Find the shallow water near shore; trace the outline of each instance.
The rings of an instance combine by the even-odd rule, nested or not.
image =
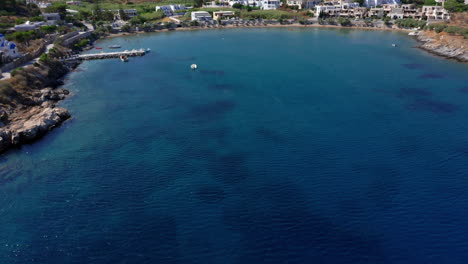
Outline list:
[[[102,40],[96,46],[122,45],[122,49],[151,48],[151,54],[122,63],[118,59],[85,62],[69,76],[65,85],[74,95],[60,104],[71,111],[73,118],[35,143],[0,156],[0,263],[465,263],[468,258],[468,65],[433,56],[415,48],[417,41],[401,33],[353,30],[296,29],[239,29],[159,33]],[[199,70],[190,71],[191,63],[198,64]]]

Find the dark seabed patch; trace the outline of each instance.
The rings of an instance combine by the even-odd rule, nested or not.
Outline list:
[[[210,160],[209,165],[208,163],[210,173],[216,178],[227,184],[233,184],[241,182],[249,177],[249,170],[247,166],[247,155],[243,153],[232,153],[230,154],[218,156]]]
[[[411,110],[424,111],[429,111],[435,113],[451,113],[456,111],[460,109],[458,106],[450,103],[442,102],[429,99],[418,99],[407,105],[407,108]]]
[[[425,89],[417,88],[401,88],[397,93],[397,97],[401,98],[414,97],[420,97],[431,96],[432,94],[431,92]]]
[[[444,76],[440,74],[434,73],[426,73],[421,75],[420,74],[419,78],[424,79],[440,79],[444,78]]]
[[[177,57],[173,60],[178,61],[195,61],[196,59],[196,57],[190,56],[188,57]]]
[[[264,127],[260,127],[255,130],[255,131],[258,136],[265,139],[270,140],[276,143],[280,143],[285,141],[285,139],[277,133],[276,132],[271,130]]]
[[[200,70],[200,73],[207,75],[214,75],[221,76],[225,74],[225,72],[221,70]]]
[[[405,68],[410,69],[423,69],[424,67],[424,65],[423,64],[413,63],[409,63],[407,64],[402,64]]]
[[[461,88],[460,87],[459,92],[466,94],[468,94],[468,86],[465,87]]]
[[[217,90],[232,90],[234,87],[232,85],[226,84],[217,84],[209,86],[210,89]]]
[[[198,120],[203,121],[209,121],[223,117],[225,114],[234,109],[235,106],[235,102],[228,100],[221,100],[202,105],[198,105],[191,107],[189,111],[185,116],[186,118]]]
[[[222,141],[225,139],[229,132],[228,128],[224,127],[215,127],[213,128],[209,128],[201,130],[199,134],[201,138],[212,139],[216,139],[220,141]]]
[[[219,202],[225,198],[225,193],[223,189],[216,186],[208,185],[206,186],[200,187],[196,193],[197,196],[202,202],[207,203],[215,203]]]
[[[384,255],[380,241],[374,238],[370,232],[363,232],[358,229],[342,227],[327,217],[322,215],[320,211],[310,207],[298,188],[288,183],[260,186],[251,191],[246,190],[242,200],[236,204],[231,205],[225,208],[224,215],[225,224],[234,231],[239,233],[245,243],[239,263],[382,263]],[[342,219],[336,215],[334,219]],[[249,250],[256,247],[257,251]],[[257,245],[262,245],[261,249]]]

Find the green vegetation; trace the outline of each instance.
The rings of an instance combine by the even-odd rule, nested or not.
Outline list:
[[[240,17],[246,19],[268,19],[266,20],[273,19],[278,19],[276,20],[283,19],[291,19],[298,15],[293,13],[281,10],[257,10],[259,11],[247,12],[242,12],[240,13]]]
[[[464,4],[464,0],[447,0],[444,4],[445,9],[446,9],[451,12],[463,12],[468,11],[468,5],[466,5]]]
[[[435,6],[436,5],[436,1],[434,0],[425,0],[424,3],[425,6]]]
[[[435,31],[436,33],[445,32],[451,34],[464,36],[465,39],[468,39],[468,28],[455,26],[450,26],[445,23],[436,23],[434,24],[430,24],[426,26],[426,29]]]
[[[29,41],[35,39],[36,39],[39,37],[36,31],[19,31],[15,32],[6,36],[7,39],[13,40],[17,42],[18,43],[25,43],[27,47],[28,45],[29,47]]]
[[[54,25],[49,25],[51,26],[42,26],[41,28],[41,32],[45,33],[46,34],[51,34],[56,32],[58,28],[58,27]]]
[[[162,19],[164,16],[164,14],[162,10],[158,10],[157,12],[149,13],[142,14],[141,17],[145,19],[147,21],[156,21]]]
[[[350,26],[352,25],[351,21],[347,18],[339,17],[338,19],[338,23],[343,26]]]
[[[59,13],[61,18],[61,19],[65,19],[67,12],[66,13],[67,6],[65,2],[53,2],[52,5],[46,8],[46,12],[51,13]]]
[[[395,23],[398,27],[403,28],[416,28],[420,27],[422,28],[425,26],[426,22],[427,21],[423,21],[412,19],[413,18],[409,18],[407,19],[399,19],[395,21]]]
[[[74,48],[78,50],[82,50],[85,47],[90,43],[89,39],[85,39],[87,38],[83,39],[82,39],[77,42],[74,46]]]
[[[433,30],[437,33],[441,33],[440,32],[444,31],[445,27],[446,29],[448,25],[444,23],[434,23],[436,24],[431,24],[427,25],[426,29]]]

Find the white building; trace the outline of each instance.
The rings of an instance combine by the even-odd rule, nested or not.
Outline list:
[[[188,10],[188,8],[184,5],[168,5],[164,6],[156,6],[156,11],[161,10],[167,18],[168,17],[179,15],[184,15],[186,10]]]
[[[261,7],[259,7],[263,10],[274,10],[280,7],[281,6],[281,2],[278,0],[263,0],[261,3]]]
[[[3,55],[3,57],[10,58],[15,58],[20,56],[20,54],[18,51],[16,44],[13,42],[6,40],[3,34],[0,33],[0,53],[4,54]]]
[[[441,6],[423,6],[422,9],[423,16],[426,16],[428,20],[448,20],[450,19],[450,15],[448,11]]]
[[[205,11],[195,11],[191,13],[191,20],[194,21],[208,21],[212,20],[212,19],[211,15],[207,12]]]
[[[46,23],[41,21],[42,22],[32,22],[28,21],[23,24],[17,25],[14,27],[16,31],[26,31],[35,30],[44,25],[46,25]]]
[[[299,10],[300,9],[305,8],[303,9],[308,9],[312,8],[319,3],[323,1],[319,0],[288,0],[287,3],[288,6],[297,6]]]
[[[59,13],[42,13],[44,14],[40,15],[44,17],[44,19],[48,25],[56,25],[59,20],[60,22],[61,18]]]
[[[400,4],[401,1],[399,0],[365,0],[364,2],[364,6],[371,7],[383,6],[385,4]]]

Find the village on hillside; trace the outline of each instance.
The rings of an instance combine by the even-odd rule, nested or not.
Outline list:
[[[80,51],[100,37],[121,32],[144,32],[159,30],[171,30],[182,27],[208,28],[213,27],[287,25],[293,24],[308,25],[350,26],[384,28],[426,29],[468,37],[468,30],[465,24],[451,25],[451,18],[455,13],[465,21],[468,1],[454,0],[420,0],[399,2],[400,0],[240,0],[233,1],[221,0],[209,2],[201,0],[189,1],[179,0],[158,2],[138,1],[117,1],[93,0],[83,1],[31,0],[5,0],[0,3],[0,72],[8,72],[46,53],[53,57],[66,56]]]

